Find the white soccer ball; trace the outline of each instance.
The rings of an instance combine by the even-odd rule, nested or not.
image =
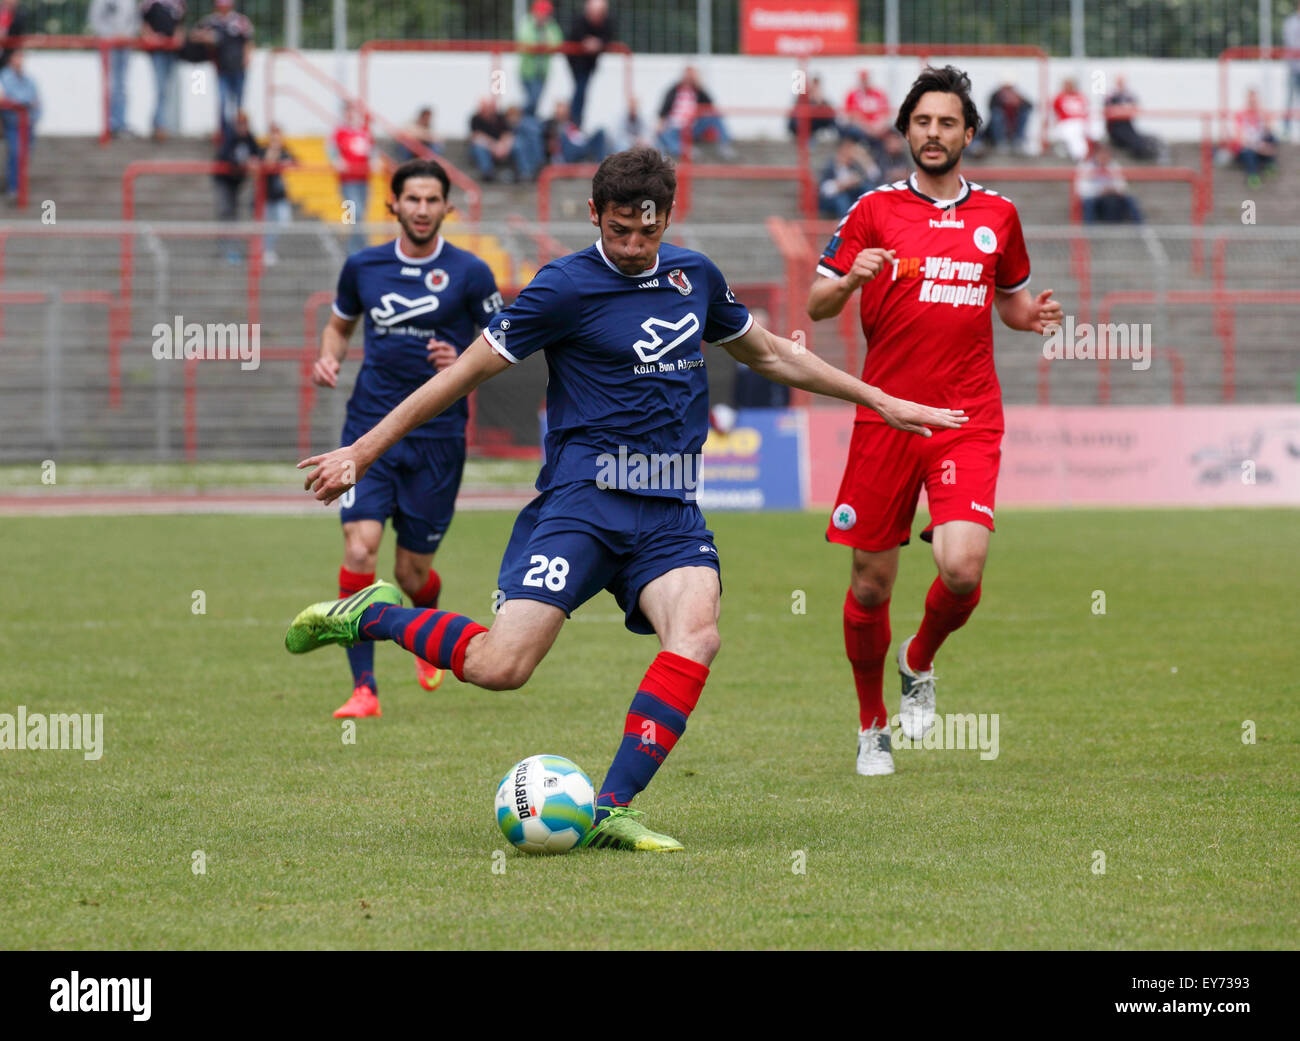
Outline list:
[[[594,789],[589,779],[577,765],[562,756],[536,755],[519,762],[504,776],[498,787],[495,800],[496,820],[506,838],[517,848],[526,853],[549,854],[566,852],[576,847],[591,828],[594,816]]]

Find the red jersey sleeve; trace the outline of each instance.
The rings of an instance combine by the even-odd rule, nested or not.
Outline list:
[[[1005,229],[1005,244],[998,257],[995,278],[996,289],[1000,292],[1011,293],[1025,287],[1030,281],[1030,264],[1023,234],[1017,211],[1013,207],[1009,207],[1010,213]]]
[[[860,197],[841,220],[823,251],[817,267],[818,274],[828,277],[840,277],[848,272],[860,251],[875,243],[875,235],[870,216],[869,192]]]

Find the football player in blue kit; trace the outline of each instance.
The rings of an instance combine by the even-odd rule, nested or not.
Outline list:
[[[870,407],[898,428],[929,436],[929,427],[953,428],[965,421],[960,412],[892,398],[757,325],[706,255],[662,242],[669,224],[676,182],[672,165],[653,149],[639,148],[608,156],[594,176],[589,214],[600,235],[595,245],[547,264],[455,363],[435,376],[356,442],[299,463],[312,469],[304,484],[322,502],[337,500],[399,438],[533,352],[545,351],[548,367],[546,461],[537,481],[538,495],[518,516],[498,574],[502,603],[490,630],[453,612],[402,607],[397,589],[379,582],[350,599],[312,605],[297,615],[286,635],[286,647],[297,654],[331,642],[352,645],[388,638],[466,681],[494,691],[520,688],[551,647],[569,613],[604,588],[615,595],[631,632],[658,635],[660,650],[634,696],[612,764],[598,791],[596,823],[582,842],[585,847],[667,852],[683,849],[679,841],[648,829],[627,805],[648,783],[682,734],[719,648],[720,569],[714,541],[695,500],[699,460],[708,425],[708,397],[702,345],[714,342],[769,379]]]
[[[354,329],[364,316],[364,358],[348,403],[341,444],[352,444],[433,374],[449,367],[502,305],[492,272],[480,258],[445,241],[439,231],[449,209],[449,176],[437,161],[415,159],[399,166],[392,176],[390,209],[402,229],[398,239],[349,255],[340,275],[332,312],[312,374],[317,385],[334,388]],[[416,606],[436,608],[442,583],[431,562],[451,521],[465,459],[466,401],[461,401],[415,426],[382,453],[340,500],[345,554],[339,573],[339,597],[348,598],[373,584],[385,522],[391,518],[396,537],[395,579]],[[373,666],[374,644],[365,641],[347,649],[353,680],[353,694],[333,715],[338,717],[382,716]],[[426,690],[440,685],[444,670],[417,656],[417,679]]]

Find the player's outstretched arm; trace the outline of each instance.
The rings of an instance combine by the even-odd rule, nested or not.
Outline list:
[[[968,420],[963,410],[926,406],[893,397],[827,363],[798,343],[779,337],[754,322],[745,334],[722,345],[734,357],[768,379],[815,393],[865,406],[875,411],[891,426],[930,437],[930,427],[945,429],[959,427]]]
[[[489,378],[510,367],[510,362],[494,351],[481,335],[461,355],[454,364],[439,372],[406,398],[372,429],[351,445],[301,461],[297,468],[316,467],[307,476],[303,487],[324,503],[331,503],[357,482],[375,460],[412,430],[441,413]]]
[[[1054,290],[1048,289],[1035,296],[1031,296],[1027,288],[1023,288],[1013,293],[995,293],[995,305],[1004,324],[1010,328],[1021,331],[1030,331],[1043,334],[1049,329],[1060,324],[1064,315],[1059,302],[1051,299]]]

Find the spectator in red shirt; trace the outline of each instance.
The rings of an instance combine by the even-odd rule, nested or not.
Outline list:
[[[1087,99],[1078,89],[1074,79],[1068,79],[1063,82],[1061,90],[1053,101],[1053,112],[1056,121],[1054,139],[1058,145],[1062,146],[1070,159],[1075,162],[1081,162],[1087,158],[1089,150],[1089,136],[1088,132],[1089,106]]]
[[[866,144],[879,156],[884,140],[889,134],[893,117],[885,92],[871,85],[869,70],[862,69],[859,73],[858,85],[846,96],[844,116],[840,128],[841,136]]]
[[[716,137],[720,156],[727,161],[735,158],[735,152],[724,123],[714,108],[713,99],[700,84],[698,76],[693,66],[687,66],[683,71],[682,79],[667,90],[660,108],[657,132],[660,148],[675,158],[681,157],[683,135],[689,126],[692,141]]]
[[[359,227],[366,221],[369,182],[374,144],[372,136],[359,109],[353,105],[348,105],[344,124],[336,129],[330,141],[330,152],[332,161],[339,178],[341,192],[344,202],[343,221],[353,225],[348,246],[350,253],[366,247],[365,235]]]
[[[1252,188],[1261,184],[1261,174],[1273,170],[1277,155],[1277,139],[1268,124],[1266,113],[1261,110],[1258,93],[1254,88],[1247,92],[1246,108],[1234,116],[1234,135],[1231,147],[1237,162],[1246,170],[1248,183]]]

